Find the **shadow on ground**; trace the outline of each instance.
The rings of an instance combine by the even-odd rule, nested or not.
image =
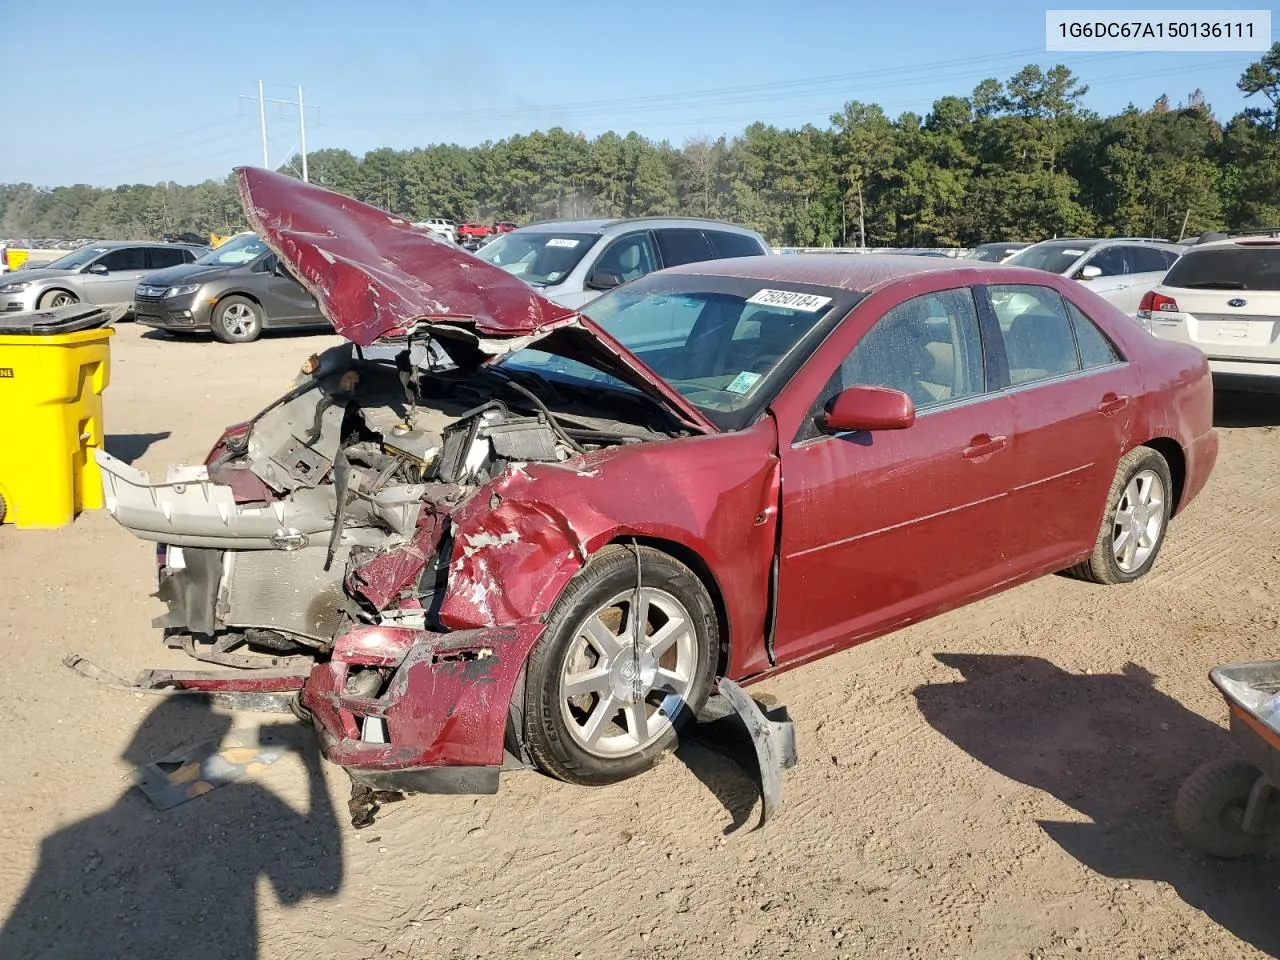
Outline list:
[[[970,755],[1005,776],[1048,793],[1091,819],[1092,823],[1041,821],[1040,825],[1063,849],[1094,872],[1113,878],[1169,882],[1182,899],[1243,940],[1272,955],[1280,954],[1280,912],[1275,909],[1280,866],[1275,860],[1219,861],[1193,854],[1182,843],[1172,820],[1174,799],[1183,779],[1200,763],[1232,750],[1227,732],[1154,688],[1152,675],[1131,663],[1120,674],[1074,675],[1036,657],[956,654],[938,654],[936,659],[961,673],[961,681],[918,687],[914,693],[926,721]]]
[[[1214,418],[1215,426],[1237,428],[1280,426],[1280,393],[1250,393],[1219,390],[1214,393]]]
[[[257,890],[259,878],[266,877],[276,897],[286,908],[308,897],[331,897],[342,883],[341,833],[325,787],[314,734],[297,723],[286,723],[270,730],[273,740],[301,754],[308,773],[309,805],[302,814],[249,776],[166,811],[157,811],[137,789],[127,789],[110,809],[65,827],[42,841],[38,864],[24,893],[0,931],[0,956],[16,958],[96,958],[207,957],[222,960],[251,960],[258,957]],[[123,759],[135,766],[150,762],[188,744],[226,736],[231,719],[213,712],[202,697],[176,696],[163,699],[138,730]]]
[[[167,439],[172,435],[169,431],[157,433],[111,434],[106,435],[104,447],[113,456],[127,463],[131,464],[142,457],[154,443]]]

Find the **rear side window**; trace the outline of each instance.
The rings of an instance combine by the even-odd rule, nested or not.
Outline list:
[[[1190,251],[1182,255],[1165,277],[1163,285],[1171,287],[1232,290],[1280,291],[1280,246],[1265,246],[1249,247],[1237,246]]]
[[[148,252],[149,266],[153,269],[161,269],[176,266],[191,261],[183,256],[187,251],[180,249],[151,248]]]
[[[723,231],[704,231],[714,250],[715,257],[727,259],[732,258],[765,255],[758,241],[749,236]]]
[[[716,255],[701,230],[683,228],[660,230],[656,231],[658,245],[664,264],[669,267],[688,263],[699,262],[715,259]]]
[[[1134,246],[1127,248],[1126,253],[1130,268],[1129,273],[1163,273],[1167,268],[1167,262],[1161,250],[1150,247]]]
[[[1087,370],[1105,366],[1122,361],[1123,357],[1115,346],[1099,327],[1070,301],[1066,301],[1066,306],[1076,337],[1082,369]]]
[[[1081,368],[1071,324],[1062,297],[1053,289],[1034,285],[992,285],[988,289],[1001,332],[1008,361],[1011,385],[1015,385],[1061,376],[1077,371]]]

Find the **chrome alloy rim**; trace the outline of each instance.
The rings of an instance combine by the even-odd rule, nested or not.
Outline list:
[[[1125,488],[1115,514],[1112,541],[1113,556],[1119,569],[1126,573],[1133,573],[1146,563],[1159,542],[1165,522],[1166,491],[1162,479],[1152,470],[1143,470],[1134,475]]]
[[[597,756],[615,758],[635,753],[664,736],[690,694],[698,668],[698,649],[693,619],[682,603],[664,590],[642,586],[637,606],[635,589],[620,593],[580,622],[561,670],[559,689],[562,716],[570,734],[580,747]]]
[[[222,316],[222,322],[225,330],[232,336],[239,337],[248,335],[252,330],[256,318],[253,310],[245,304],[235,303],[225,309]]]

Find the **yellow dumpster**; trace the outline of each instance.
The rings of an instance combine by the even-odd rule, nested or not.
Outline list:
[[[102,394],[108,383],[111,327],[105,326],[114,316],[97,306],[75,305],[51,310],[0,314],[0,522],[11,522],[22,528],[55,528],[69,523],[81,510],[103,507],[103,494],[100,474],[92,449],[102,445],[104,436]]]

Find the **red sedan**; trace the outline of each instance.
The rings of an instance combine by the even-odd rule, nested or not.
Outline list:
[[[375,787],[492,791],[501,765],[519,757],[564,780],[597,785],[635,774],[652,765],[722,677],[748,684],[1044,574],[1066,570],[1099,584],[1126,584],[1152,569],[1172,519],[1201,491],[1217,455],[1208,364],[1196,348],[1158,341],[1095,294],[1055,274],[969,261],[883,256],[776,256],[694,263],[650,275],[604,294],[579,314],[550,302],[515,277],[388,221],[385,214],[288,177],[242,169],[242,194],[255,229],[308,288],[337,329],[359,347],[417,338],[450,358],[415,368],[348,351],[320,358],[285,403],[222,441],[202,488],[189,477],[162,512],[118,482],[108,500],[141,536],[188,546],[170,597],[170,628],[198,611],[210,636],[236,624],[208,621],[242,602],[218,574],[269,548],[336,556],[335,585],[305,604],[292,592],[264,608],[254,628],[297,640],[302,609],[333,634],[308,641],[317,658],[301,696],[329,756]],[[219,488],[232,488],[243,530],[286,517],[292,532],[201,560],[229,521]],[[307,509],[338,483],[337,508],[312,525]],[[245,434],[290,441],[288,462]],[[282,475],[304,444],[308,474]],[[188,537],[186,512],[208,520]]]

